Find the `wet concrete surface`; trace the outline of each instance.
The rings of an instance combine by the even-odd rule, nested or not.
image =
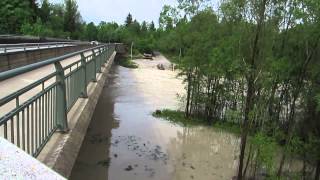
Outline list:
[[[135,60],[139,64],[139,69],[129,69],[118,66],[113,67],[105,87],[95,110],[93,118],[88,130],[70,179],[103,179],[118,180],[135,179],[139,180],[150,179],[164,180],[175,179],[179,180],[190,179],[204,180],[209,179],[231,179],[236,170],[239,139],[233,135],[216,129],[201,126],[183,127],[152,116],[152,112],[158,109],[168,108],[172,109],[179,108],[179,102],[176,94],[182,95],[184,91],[184,86],[181,79],[176,78],[177,72],[169,70],[162,71],[157,69],[156,65],[160,63],[168,67],[170,63],[161,55],[154,60]]]

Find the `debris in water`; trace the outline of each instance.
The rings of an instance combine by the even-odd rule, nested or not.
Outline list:
[[[130,171],[134,169],[133,168],[131,165],[127,165],[129,166],[125,168],[126,171]]]
[[[149,176],[152,177],[155,175],[155,170],[152,168],[147,168],[149,167],[145,165],[145,171],[150,173]]]
[[[162,161],[166,166],[168,159],[169,159],[167,154],[164,151],[160,145],[153,145],[148,141],[143,141],[143,139],[139,137],[135,136],[121,136],[112,142],[117,145],[115,147],[124,145],[123,146],[127,147],[127,149],[133,153],[138,157],[148,158],[148,159],[156,161]]]

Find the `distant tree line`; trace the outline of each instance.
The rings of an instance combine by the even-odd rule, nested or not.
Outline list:
[[[47,0],[43,0],[40,7],[36,0],[2,0],[0,3],[0,34],[15,34],[30,35],[44,37],[54,37],[76,39],[80,39],[82,35],[83,29],[85,24],[82,20],[81,16],[78,10],[78,7],[75,0],[65,0],[64,4],[50,4]]]
[[[52,4],[47,0],[43,0],[39,3],[35,0],[0,0],[0,34],[16,34],[29,35],[43,37],[52,37],[69,39],[104,42],[123,42],[129,45],[133,43],[135,48],[142,52],[151,52],[151,50],[155,48],[155,39],[158,39],[154,22],[148,23],[144,21],[140,24],[136,19],[135,21],[130,13],[125,21],[125,25],[119,25],[114,22],[108,22],[101,21],[98,26],[92,22],[88,23],[84,22],[78,9],[78,6],[75,0],[65,0],[63,4]]]

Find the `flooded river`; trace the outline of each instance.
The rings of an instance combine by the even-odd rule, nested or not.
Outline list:
[[[158,118],[154,118],[151,113],[158,109],[179,109],[177,94],[184,94],[184,86],[181,80],[176,78],[176,72],[169,70],[162,71],[157,69],[157,64],[161,63],[168,66],[169,62],[163,56],[159,56],[154,60],[135,60],[139,65],[139,69],[129,69],[114,65],[102,93],[87,133],[70,179],[80,180],[94,179],[127,180],[135,179],[140,180],[148,179],[163,180],[174,180],[196,179],[200,180],[231,179],[235,174],[237,166],[237,159],[239,140],[236,136],[216,129],[201,126],[183,127]]]

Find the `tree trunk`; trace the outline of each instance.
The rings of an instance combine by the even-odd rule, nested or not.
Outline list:
[[[246,175],[246,174],[249,164],[251,157],[253,153],[252,152],[252,145],[250,145],[248,157],[247,159],[245,168],[243,174],[244,178]]]
[[[313,179],[318,180],[320,179],[320,160],[318,160],[317,163],[316,167],[315,178]]]
[[[306,157],[306,153],[302,153],[304,154],[303,157],[303,161],[302,176],[303,180],[306,180],[306,172],[307,166]]]
[[[284,152],[283,151],[282,155],[279,167],[277,174],[278,177],[280,177],[282,173],[283,167],[286,157],[286,153]]]
[[[256,73],[255,71],[257,70],[255,62],[259,52],[259,47],[258,43],[259,41],[260,35],[265,17],[265,12],[267,0],[263,0],[260,8],[257,27],[253,44],[252,55],[250,65],[250,70],[247,80],[248,78],[248,84],[247,82],[248,91],[247,89],[245,108],[244,114],[243,131],[241,137],[240,153],[239,160],[239,166],[237,178],[238,180],[242,180],[243,178],[243,167],[245,152],[246,145],[247,141],[247,137],[249,129],[249,114],[252,109],[253,105],[253,97],[255,93],[255,87],[254,81]]]
[[[238,177],[237,175],[238,180],[242,180],[243,176],[243,167],[245,152],[246,145],[248,132],[249,130],[249,114],[252,108],[252,103],[254,92],[254,83],[252,78],[250,77],[248,85],[248,89],[247,94],[244,116],[243,129],[243,131],[241,135],[240,154],[239,161]]]
[[[187,87],[188,85],[187,90],[187,99],[185,111],[185,115],[188,119],[190,115],[190,104],[191,88],[191,72],[188,72],[187,79],[188,83],[187,81],[188,84]]]

